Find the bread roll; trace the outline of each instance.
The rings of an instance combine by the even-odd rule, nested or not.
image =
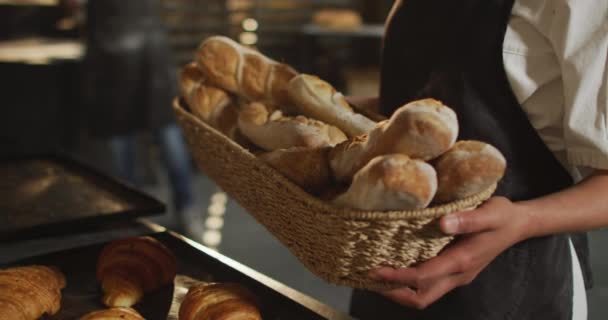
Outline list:
[[[233,139],[235,138],[237,129],[238,110],[233,104],[230,97],[226,92],[218,88],[204,84],[200,84],[192,90],[190,98],[190,108],[193,114],[216,129]]]
[[[241,45],[227,37],[219,36],[214,36],[207,39],[200,45],[195,54],[197,62],[210,83],[250,101],[260,101],[264,103],[287,108],[291,105],[287,93],[287,82],[298,74],[293,68],[275,61],[258,52]]]
[[[238,112],[231,98],[226,91],[207,83],[203,74],[198,65],[194,62],[185,66],[182,70],[180,76],[180,93],[188,105],[191,111],[196,117],[210,125],[234,140],[235,139],[237,128],[237,124]]]
[[[97,279],[101,284],[104,295],[102,301],[107,307],[131,307],[143,298],[144,293],[156,290],[163,286],[171,283],[176,274],[176,258],[162,243],[151,237],[135,237],[114,241],[104,247],[99,257],[97,268]]]
[[[257,302],[255,296],[245,288],[237,284],[204,284],[196,285],[190,288],[180,307],[178,320],[214,320],[219,319],[226,320],[230,319],[239,320],[261,320],[261,316],[256,306]]]
[[[340,181],[349,182],[354,174],[376,156],[395,153],[405,154],[412,158],[419,159],[426,161],[437,157],[453,146],[458,134],[458,123],[455,113],[449,108],[434,99],[425,99],[412,102],[398,109],[389,120],[381,122],[367,135],[360,136],[350,141],[340,144],[330,152],[330,164],[335,177]]]
[[[288,89],[289,96],[300,113],[304,115],[338,127],[350,137],[358,136],[369,132],[374,129],[376,123],[362,115],[354,112],[342,94],[338,92],[328,83],[315,76],[302,74],[295,77],[289,82]]]
[[[112,308],[110,309],[94,311],[80,318],[80,320],[145,320],[138,312],[133,309],[129,308]]]
[[[180,72],[179,83],[180,95],[185,98],[187,98],[195,87],[196,86],[204,81],[204,76],[201,69],[195,62],[191,62],[183,67]]]
[[[458,141],[449,151],[444,154],[435,162],[435,166],[438,176],[438,191],[434,201],[438,203],[444,203],[466,198],[474,195],[485,190],[502,178],[506,169],[506,161],[502,154],[494,147],[483,142],[475,141]]]
[[[65,287],[66,283],[64,275],[55,269],[44,266],[26,266],[0,270],[0,319],[5,320],[35,320],[41,318],[44,314],[53,315],[59,311],[61,304],[61,290]]]
[[[339,196],[334,200],[334,204],[345,207],[363,210],[376,210],[380,211],[391,210],[407,210],[424,208],[428,206],[437,190],[437,178],[436,173],[432,166],[421,160],[415,160],[401,154],[392,154],[377,157],[373,159],[354,176],[353,182],[347,192]]]
[[[276,111],[271,114],[267,110],[266,106],[260,103],[252,103],[242,107],[239,113],[238,126],[243,135],[256,145],[268,151],[298,147],[316,148],[329,146],[333,146],[341,142],[346,140],[346,136],[339,129],[316,120],[306,118],[302,116],[298,116],[294,118],[282,116],[281,111]]]
[[[312,194],[318,194],[330,185],[330,180],[331,174],[329,166],[328,156],[329,148],[311,148],[295,147],[287,149],[281,149],[259,155],[259,157],[300,187]]]

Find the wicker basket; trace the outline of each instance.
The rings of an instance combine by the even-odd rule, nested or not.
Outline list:
[[[277,238],[312,272],[330,283],[365,289],[386,289],[390,285],[370,280],[366,274],[371,268],[389,264],[395,267],[407,267],[414,263],[423,261],[435,256],[452,238],[441,233],[433,222],[436,218],[451,212],[472,209],[491,196],[496,186],[470,198],[440,206],[421,210],[390,212],[367,212],[336,208],[308,194],[251,153],[218,131],[199,120],[184,109],[176,98],[174,109],[197,165],[225,191],[239,203]]]

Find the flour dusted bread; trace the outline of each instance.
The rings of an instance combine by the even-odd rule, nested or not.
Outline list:
[[[444,203],[466,198],[474,195],[485,190],[502,178],[506,169],[506,161],[503,155],[494,147],[486,143],[477,141],[458,141],[449,151],[444,154],[435,162],[435,166],[438,176],[438,191],[434,201],[438,203]]]
[[[113,308],[109,309],[94,311],[80,318],[80,320],[145,320],[138,312],[133,309],[129,308]]]
[[[398,153],[426,161],[437,157],[454,145],[458,134],[458,124],[455,112],[435,99],[425,99],[409,103],[397,110],[390,119],[377,124],[375,129],[368,134],[360,136],[339,145],[330,153],[330,164],[335,177],[340,181],[349,182],[355,173],[368,163],[374,157],[387,154]]]
[[[329,148],[313,148],[295,147],[287,149],[280,149],[259,155],[259,157],[300,187],[312,194],[317,194],[329,187],[331,180],[331,175],[328,157]]]
[[[225,283],[219,283],[217,284],[204,284],[196,285],[190,288],[180,307],[179,314],[179,320],[260,320],[262,319],[257,307],[257,300],[255,296],[244,287],[237,284]]]
[[[293,68],[270,59],[259,52],[243,46],[229,38],[221,36],[213,36],[202,42],[195,54],[197,63],[210,83],[250,101],[259,101],[282,107],[289,107],[291,103],[287,94],[287,84],[291,78],[295,77],[297,73]]]
[[[98,280],[101,284],[104,293],[102,301],[107,307],[131,307],[141,300],[144,293],[156,290],[172,282],[176,274],[176,257],[162,243],[151,237],[144,236],[113,241],[104,247],[99,257],[96,271]]]
[[[316,148],[329,146],[333,146],[341,142],[346,140],[346,136],[339,129],[316,120],[310,119],[302,116],[292,117],[283,116],[282,111],[276,111],[270,114],[266,106],[260,103],[251,103],[241,107],[239,114],[238,126],[243,135],[260,148],[269,151],[299,147]]]
[[[292,79],[289,83],[288,88],[289,96],[299,112],[304,115],[324,122],[339,128],[352,138],[369,132],[375,128],[376,123],[362,115],[354,112],[347,102],[343,95],[335,90],[330,84],[313,75],[301,74]]]
[[[423,161],[413,159],[401,154],[391,154],[377,157],[373,159],[355,175],[352,183],[347,192],[339,196],[334,200],[334,204],[344,207],[365,210],[376,210],[380,211],[421,209],[427,207],[435,195],[437,188],[437,178],[436,173],[432,166]]]
[[[49,315],[53,315],[57,313],[61,306],[61,290],[65,287],[66,283],[64,275],[55,269],[44,266],[25,266],[5,269],[0,269],[0,319],[5,320],[33,320],[38,319],[45,314]]]

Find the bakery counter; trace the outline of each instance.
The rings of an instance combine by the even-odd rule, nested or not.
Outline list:
[[[205,282],[237,283],[247,288],[256,295],[259,300],[260,311],[264,319],[351,319],[350,317],[322,303],[219,253],[145,219],[80,229],[65,234],[26,240],[5,241],[0,244],[0,267],[40,264],[56,266],[66,275],[67,285],[63,292],[62,306],[61,311],[49,319],[74,319],[85,313],[101,308],[99,287],[95,278],[95,264],[103,246],[110,241],[128,237],[147,235],[159,241],[172,251],[177,259],[178,275],[173,285],[162,288],[158,291],[146,296],[134,307],[147,319],[177,319],[172,303],[180,289],[180,279],[187,278]]]

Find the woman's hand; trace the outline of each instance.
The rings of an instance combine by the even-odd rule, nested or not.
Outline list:
[[[403,286],[394,290],[379,292],[386,297],[400,304],[419,309],[425,308],[456,287],[468,284],[494,259],[502,252],[511,246],[525,239],[531,234],[529,229],[531,216],[524,207],[502,197],[494,197],[478,208],[472,211],[456,213],[443,217],[440,221],[441,230],[446,234],[457,235],[463,235],[454,244],[448,247],[437,256],[415,267],[403,269],[383,268],[377,269],[370,272],[370,277],[377,280],[397,283]]]

